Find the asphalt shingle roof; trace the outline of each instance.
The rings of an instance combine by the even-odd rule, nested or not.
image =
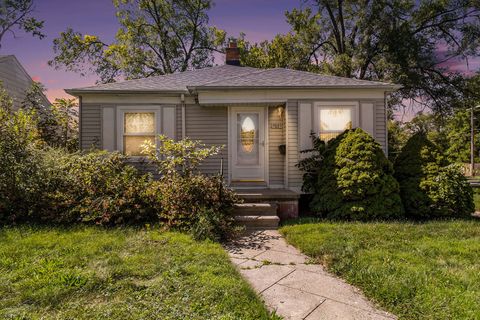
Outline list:
[[[269,69],[259,69],[248,67],[242,67],[227,65],[222,65],[166,75],[99,85],[80,88],[69,89],[65,90],[70,93],[95,92],[120,92],[124,91],[153,92],[188,92],[192,90],[212,89],[245,88],[325,88],[344,87],[381,88],[393,88],[394,84],[379,82],[324,75],[314,73],[281,68]]]

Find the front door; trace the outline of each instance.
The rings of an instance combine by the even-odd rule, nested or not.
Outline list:
[[[261,107],[232,107],[230,114],[230,136],[232,160],[232,182],[265,182],[265,128],[264,123],[265,109]]]

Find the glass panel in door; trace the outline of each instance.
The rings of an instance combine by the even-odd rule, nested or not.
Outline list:
[[[236,164],[242,166],[259,165],[259,157],[260,153],[259,146],[259,113],[237,113],[237,139],[236,143],[237,151],[237,155]]]

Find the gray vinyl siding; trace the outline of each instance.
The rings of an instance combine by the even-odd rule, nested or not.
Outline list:
[[[298,130],[298,101],[294,100],[289,100],[287,103],[287,145],[288,161],[287,165],[288,177],[288,188],[300,188],[302,184],[302,174],[296,166],[298,162],[299,158],[299,151],[298,147],[299,143]]]
[[[298,147],[299,143],[298,116],[298,100],[289,100],[287,104],[288,134],[287,148],[288,158],[287,170],[288,172],[288,188],[299,188],[302,184],[302,172],[295,166],[299,160],[299,151]],[[376,140],[382,147],[385,152],[387,151],[387,138],[386,119],[385,117],[386,113],[385,104],[383,99],[376,100],[359,100],[359,103],[366,102],[374,102],[374,137]]]
[[[220,154],[206,159],[204,163],[200,166],[200,170],[207,174],[215,174],[219,172],[221,160],[223,158],[224,175],[227,176],[228,170],[228,107],[202,107],[198,105],[186,105],[186,115],[185,119],[186,123],[186,136],[191,139],[201,141],[207,145],[211,145],[224,146]]]
[[[2,85],[6,91],[13,101],[13,109],[16,110],[20,107],[25,98],[27,92],[30,88],[33,82],[29,75],[26,73],[13,56],[8,56],[6,57],[0,57],[0,82],[2,82]],[[45,104],[50,105],[50,104],[46,98],[43,98]]]
[[[268,112],[268,121],[269,125],[268,129],[269,149],[269,185],[284,185],[285,167],[285,155],[280,154],[278,146],[284,144],[285,144],[285,118],[277,112],[277,107],[269,107]],[[281,127],[272,125],[274,124],[278,124],[281,123]]]
[[[387,152],[387,139],[386,116],[386,110],[384,100],[376,100],[374,106],[374,117],[375,115],[374,124],[374,137],[376,141],[380,143],[384,151]]]
[[[4,89],[5,89],[13,101],[13,107],[16,111],[21,105],[21,103],[24,99],[27,91],[33,82],[21,72],[18,69],[15,64],[9,61],[4,61],[6,62],[0,63],[0,81],[2,81]]]
[[[81,150],[88,150],[92,148],[102,148],[101,142],[102,140],[101,126],[102,122],[101,120],[102,110],[100,105],[94,104],[82,104],[80,111],[81,137]]]
[[[289,188],[299,190],[302,184],[302,173],[296,166],[299,160],[299,127],[298,100],[288,100],[285,115],[286,123],[281,129],[277,126],[268,125],[268,151],[269,181],[270,185],[285,185]],[[220,145],[225,147],[219,155],[206,159],[200,168],[205,174],[214,174],[219,172],[221,160],[223,158],[224,175],[228,176],[228,108],[224,106],[201,106],[197,104],[187,104],[185,110],[186,136],[195,140],[199,140],[208,145]],[[114,104],[83,103],[80,110],[81,134],[81,150],[87,150],[93,147],[102,149],[102,106],[118,106]],[[386,152],[387,139],[385,115],[385,107],[383,98],[375,100],[364,100],[374,104],[374,136]],[[175,131],[177,140],[182,138],[182,106],[177,104],[175,114]],[[268,123],[279,122],[278,115],[275,107],[268,107]],[[287,156],[281,155],[278,149],[279,144],[287,144]]]

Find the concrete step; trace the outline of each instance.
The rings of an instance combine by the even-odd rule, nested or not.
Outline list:
[[[298,201],[300,194],[290,190],[276,189],[235,189],[236,192],[239,198],[244,200],[244,202],[251,203],[277,202],[288,201]]]
[[[245,215],[235,216],[235,220],[238,225],[244,226],[248,229],[277,229],[280,220],[278,216],[269,216],[249,215],[251,216]]]
[[[277,214],[277,204],[273,203],[241,203],[235,205],[234,214],[239,216],[244,215],[256,215],[267,216],[271,215],[276,216]]]

